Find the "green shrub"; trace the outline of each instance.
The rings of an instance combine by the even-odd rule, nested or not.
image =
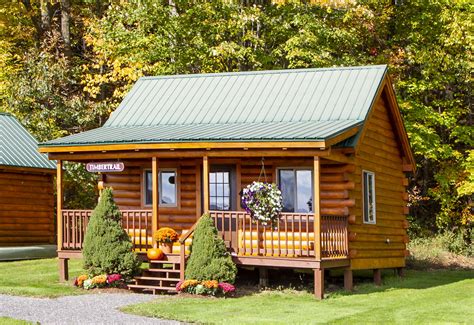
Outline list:
[[[206,280],[216,280],[220,282],[225,282],[234,283],[237,272],[237,268],[233,262],[231,257],[226,248],[223,240],[218,237],[218,233],[210,216],[205,214],[200,219],[194,233],[191,248],[191,254],[187,264],[185,273],[186,279],[193,279],[201,281]]]
[[[140,264],[135,253],[132,250],[132,244],[128,235],[122,227],[121,222],[121,214],[113,199],[112,189],[108,188],[103,191],[99,203],[92,213],[88,226],[84,241],[83,255],[84,259],[84,268],[92,275],[120,273],[124,276],[131,276],[137,271]]]

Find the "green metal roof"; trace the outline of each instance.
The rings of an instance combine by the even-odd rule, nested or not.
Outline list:
[[[38,143],[18,121],[11,115],[7,113],[0,112],[0,166],[30,167],[35,168],[56,169],[55,163],[48,160],[46,155],[41,154],[37,151],[38,147]]]
[[[265,141],[327,140],[350,128],[361,125],[365,119],[388,68],[384,65],[377,66],[348,67],[226,73],[147,77],[140,78],[107,122],[101,128],[46,142],[42,146],[86,145],[93,144],[216,141]]]

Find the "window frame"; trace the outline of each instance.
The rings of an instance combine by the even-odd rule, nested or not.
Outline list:
[[[174,208],[179,206],[178,202],[180,201],[178,196],[179,192],[178,185],[179,184],[178,179],[178,168],[158,168],[158,190],[159,198],[158,196],[159,207],[165,207]],[[164,172],[175,172],[175,203],[171,204],[167,204],[161,203],[162,194],[161,173]],[[147,173],[152,173],[152,169],[148,168],[143,170],[143,183],[142,187],[143,193],[142,197],[143,199],[143,207],[151,207],[153,206],[152,202],[148,203],[146,202],[147,182]]]
[[[362,170],[362,219],[364,224],[370,224],[375,225],[376,223],[376,214],[377,216],[376,209],[376,201],[375,178],[375,173],[371,171],[366,170]],[[373,216],[373,220],[369,220],[368,209],[366,211],[366,195],[367,197],[367,203],[369,203],[369,195],[368,197],[369,192],[367,191],[366,193],[366,176],[369,176],[370,174],[372,182],[372,192],[373,204],[372,208]],[[369,179],[367,179],[367,184],[369,183]]]
[[[276,175],[277,185],[279,189],[281,189],[280,184],[281,184],[280,179],[280,171],[283,170],[292,170],[295,174],[295,185],[297,188],[297,182],[296,171],[300,170],[309,171],[311,172],[311,198],[313,201],[312,207],[312,211],[306,212],[301,212],[304,213],[310,214],[314,213],[314,198],[313,200],[314,194],[314,170],[312,167],[306,166],[300,166],[296,167],[290,166],[283,166],[281,167],[277,167],[276,170]],[[295,204],[295,209],[297,208],[298,196],[298,191],[296,187],[294,200]],[[294,211],[292,212],[285,212],[288,213],[301,213],[299,212]]]
[[[223,165],[217,164],[219,165],[211,165],[210,168],[208,178],[209,176],[209,208],[214,211],[211,207],[211,190],[210,185],[211,187],[210,175],[211,173],[228,172],[229,174],[229,210],[215,210],[216,211],[236,211],[238,208],[238,203],[236,199],[237,185],[236,168],[232,165],[227,165],[223,164]]]

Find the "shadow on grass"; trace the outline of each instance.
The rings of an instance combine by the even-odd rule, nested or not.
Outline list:
[[[450,284],[468,279],[474,279],[474,269],[443,269],[428,269],[430,270],[406,269],[404,277],[400,277],[391,269],[382,270],[382,286],[376,286],[373,282],[373,275],[371,270],[354,271],[354,290],[351,292],[344,290],[343,271],[339,270],[326,271],[325,282],[325,291],[328,297],[335,297],[343,295],[349,295],[366,294],[387,291],[397,289],[426,289]],[[294,272],[290,270],[269,270],[269,286],[265,288],[258,287],[258,271],[239,270],[239,276],[236,284],[239,289],[236,296],[239,297],[257,294],[263,291],[279,291],[292,290],[312,294],[314,290],[313,272]]]

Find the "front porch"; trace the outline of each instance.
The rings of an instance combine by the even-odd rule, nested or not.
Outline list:
[[[278,183],[283,174],[298,177],[299,170],[305,178],[302,190],[295,186],[294,210],[307,212],[283,212],[273,226],[265,226],[254,220],[240,206],[240,190],[259,177],[262,151],[247,151],[248,158],[238,157],[222,157],[216,152],[211,151],[200,159],[196,157],[176,158],[169,156],[159,159],[154,156],[147,159],[140,156],[120,160],[126,168],[120,172],[109,172],[101,174],[98,188],[113,187],[116,200],[122,214],[122,225],[132,241],[134,250],[145,260],[147,250],[154,246],[153,232],[163,226],[173,227],[180,235],[180,239],[173,247],[173,252],[166,257],[168,263],[173,263],[173,270],[179,270],[179,278],[172,277],[173,281],[184,278],[185,266],[196,222],[203,213],[209,212],[236,265],[260,268],[265,275],[265,268],[314,269],[317,297],[322,297],[325,268],[348,268],[350,264],[348,223],[355,218],[349,217],[349,208],[355,204],[348,193],[355,185],[348,175],[352,172],[351,160],[340,153],[320,151],[309,157],[304,152],[266,152],[266,176],[271,182]],[[58,255],[60,259],[60,279],[67,279],[67,262],[69,258],[80,257],[87,226],[92,210],[71,210],[62,208],[62,159],[58,159],[57,187],[58,191]],[[71,154],[70,160],[82,162],[103,161],[108,158],[108,152],[91,156]],[[163,182],[172,180],[171,189],[164,196]],[[169,272],[161,268],[158,278],[168,278]],[[160,284],[150,287],[171,289]],[[218,177],[228,178],[219,184]],[[148,281],[152,274],[148,274],[144,279]],[[137,287],[150,285],[137,283]],[[218,185],[223,190],[215,190]],[[301,193],[301,200],[296,200]]]

